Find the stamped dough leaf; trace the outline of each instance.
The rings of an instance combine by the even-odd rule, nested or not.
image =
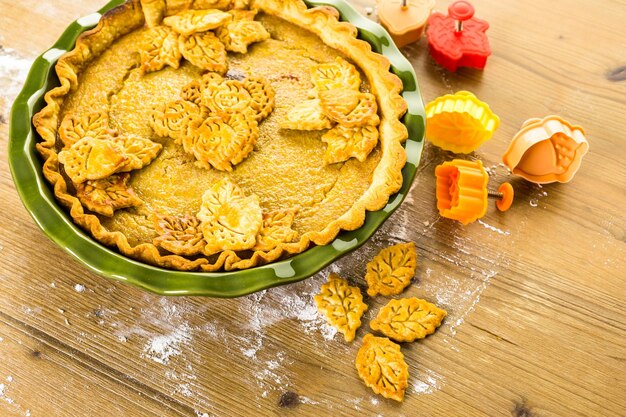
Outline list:
[[[296,214],[296,210],[278,210],[263,214],[263,225],[258,235],[256,244],[252,250],[267,251],[272,250],[282,243],[294,241],[299,234],[291,228]]]
[[[268,116],[273,110],[275,102],[275,91],[266,80],[260,77],[249,77],[243,80],[243,86],[249,93],[251,97],[250,108],[254,113],[255,119],[259,122]]]
[[[356,330],[361,326],[361,316],[368,309],[367,305],[363,302],[361,293],[358,287],[349,286],[346,280],[342,279],[336,273],[330,273],[328,282],[322,285],[320,293],[314,297],[316,303],[319,311],[324,315],[328,323],[338,329],[344,336],[345,341],[349,342],[355,339]]]
[[[194,65],[202,69],[216,72],[222,74],[228,70],[226,50],[223,43],[211,32],[195,33],[187,37],[180,37],[179,42],[179,47],[184,58]]]
[[[109,139],[97,139],[89,137],[85,137],[72,145],[69,149],[59,152],[58,157],[60,163],[64,165],[65,172],[74,184],[79,184],[89,180],[96,180],[105,178],[115,173],[127,164],[129,158],[125,153],[123,148]]]
[[[88,209],[99,214],[110,217],[114,215],[114,211],[119,209],[138,206],[142,204],[141,200],[137,197],[131,187],[127,185],[130,175],[126,172],[121,174],[116,174],[100,180],[90,180],[76,185],[76,194],[83,205]]]
[[[112,132],[108,126],[108,117],[106,113],[102,112],[95,112],[81,116],[77,116],[73,114],[68,114],[64,117],[62,122],[59,127],[59,137],[67,149],[84,137],[89,137],[101,139],[105,139],[110,137]]]
[[[378,129],[374,126],[366,126],[351,128],[338,125],[321,136],[321,140],[328,144],[324,159],[327,164],[331,164],[346,161],[353,157],[363,162],[375,147],[378,142]]]
[[[149,27],[157,26],[161,23],[166,10],[166,0],[140,0],[143,12],[145,17],[146,23]]]
[[[365,278],[368,285],[367,293],[371,296],[375,296],[379,294],[386,296],[395,295],[401,293],[410,283],[415,273],[417,262],[417,256],[414,243],[411,242],[392,246],[384,249],[367,264],[367,272]]]
[[[187,36],[199,32],[205,32],[219,27],[230,21],[232,18],[231,14],[215,9],[209,9],[207,10],[189,10],[183,11],[173,16],[169,16],[163,19],[163,23],[171,28],[179,34]]]
[[[219,38],[225,45],[228,51],[240,53],[246,53],[250,44],[263,41],[269,39],[270,35],[261,22],[250,20],[234,20],[218,30],[217,34]]]
[[[314,86],[310,93],[310,97],[316,97],[320,91],[332,90],[346,88],[358,92],[361,84],[361,79],[357,70],[354,66],[341,57],[337,57],[334,62],[316,65],[311,68],[311,81]]]
[[[166,26],[156,26],[146,30],[143,36],[139,51],[141,64],[139,69],[144,73],[157,71],[168,65],[174,68],[178,68],[180,63],[181,53],[179,47],[179,35]]]
[[[158,235],[153,241],[154,245],[162,248],[172,253],[183,256],[192,256],[204,253],[206,243],[200,225],[200,221],[195,215],[187,215],[180,217],[156,214],[153,218],[155,229]]]
[[[162,148],[161,144],[152,141],[148,139],[136,136],[129,135],[127,136],[122,136],[110,139],[121,148],[128,159],[127,163],[117,171],[120,172],[126,172],[143,168],[145,166],[151,163],[154,158],[158,155]]]
[[[346,127],[355,127],[367,125],[377,126],[380,122],[377,112],[378,109],[375,95],[368,93],[363,93],[346,88],[340,89],[319,91],[320,103],[323,113],[332,120]]]
[[[309,100],[306,100],[294,106],[288,113],[285,120],[282,121],[280,127],[284,129],[303,130],[321,130],[331,128],[333,124],[331,120],[325,116],[322,110],[319,99],[313,99]]]
[[[201,209],[197,216],[201,221],[201,228],[207,244],[205,249],[206,253],[215,253],[225,250],[231,250],[235,251],[251,249],[256,244],[256,237],[262,226],[263,220],[258,195],[245,196],[240,188],[228,180],[222,180],[216,184],[203,195]]]
[[[379,331],[388,337],[398,342],[412,342],[417,339],[421,339],[435,332],[436,328],[439,327],[447,312],[424,300],[416,298],[393,299],[380,310],[376,318],[370,322],[370,326],[374,331]]]
[[[369,387],[376,393],[381,395],[386,398],[392,399],[400,402],[403,400],[405,391],[408,386],[408,366],[405,361],[399,345],[386,338],[376,337],[368,333],[363,339],[363,345],[359,350],[356,357],[355,364],[358,374],[368,387]]]

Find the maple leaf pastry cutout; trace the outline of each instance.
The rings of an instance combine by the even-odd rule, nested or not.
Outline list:
[[[359,127],[347,127],[338,125],[322,135],[321,140],[327,144],[327,147],[324,158],[326,164],[332,164],[346,161],[351,158],[357,158],[361,163],[365,161],[367,157],[376,146],[378,142],[379,134],[377,127],[368,125]]]
[[[368,287],[367,294],[372,297],[378,294],[388,296],[400,294],[410,283],[415,273],[417,262],[417,256],[414,242],[410,242],[392,246],[381,250],[367,265],[367,271],[365,277]]]
[[[210,9],[206,10],[186,10],[178,13],[172,16],[164,17],[163,24],[170,27],[179,34],[187,36],[200,32],[205,32],[209,30],[215,29],[229,22],[232,18],[231,14],[215,9]]]
[[[161,70],[167,65],[177,69],[180,64],[180,60],[182,56],[179,46],[179,35],[167,26],[155,26],[146,30],[139,45],[140,65],[140,72],[147,73]]]
[[[386,336],[398,342],[412,342],[417,339],[421,339],[433,333],[440,326],[442,321],[447,314],[445,310],[439,308],[435,305],[424,300],[413,297],[414,298],[406,298],[390,300],[388,304],[381,308],[376,318],[370,322],[370,326],[373,330],[381,332]]]
[[[76,194],[82,205],[91,211],[111,218],[116,210],[126,208],[139,206],[143,203],[135,194],[131,187],[127,184],[130,177],[129,173],[113,174],[107,178],[96,180],[89,180],[76,185]]]
[[[256,243],[256,237],[263,225],[263,218],[258,196],[254,195],[246,196],[240,187],[224,178],[203,194],[201,209],[197,216],[201,221],[201,229],[206,243],[205,252],[211,254],[226,250],[238,251],[252,249]]]
[[[337,57],[334,62],[320,64],[312,66],[310,71],[311,81],[315,87],[309,91],[309,96],[313,98],[317,97],[320,91],[334,90],[346,88],[358,92],[361,84],[361,79],[356,67],[341,57]]]
[[[232,16],[232,20],[216,30],[217,36],[224,44],[228,51],[240,53],[247,53],[248,46],[254,43],[263,41],[270,38],[270,34],[260,22],[254,20],[257,10],[230,10],[228,13]]]
[[[65,115],[59,127],[58,133],[60,138],[64,145],[64,148],[68,148],[81,139],[88,137],[100,139],[105,139],[115,134],[113,130],[109,129],[108,116],[106,112],[94,112],[83,115],[78,115],[71,113]]]
[[[252,249],[256,251],[269,251],[277,247],[282,243],[287,243],[292,242],[297,239],[298,233],[291,228],[297,211],[292,208],[287,210],[279,210],[263,213],[263,225],[257,236],[256,244]]]
[[[387,398],[401,402],[404,397],[405,391],[408,386],[408,366],[405,361],[399,345],[386,338],[376,337],[368,333],[363,339],[363,345],[359,350],[356,357],[355,364],[358,374],[365,384],[372,389],[375,393]]]
[[[323,314],[327,322],[343,334],[346,342],[354,341],[356,331],[361,325],[361,316],[368,309],[367,305],[363,302],[361,293],[358,287],[349,286],[347,282],[338,275],[334,273],[329,274],[328,282],[322,285],[320,293],[315,296],[314,299],[318,307],[318,311]]]

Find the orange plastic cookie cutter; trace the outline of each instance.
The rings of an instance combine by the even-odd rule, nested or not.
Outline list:
[[[426,105],[426,138],[440,148],[457,153],[469,153],[475,150],[484,142],[492,137],[500,122],[499,117],[493,113],[487,103],[481,101],[473,93],[466,91],[460,91],[456,93],[441,96]]]
[[[583,156],[587,153],[589,146],[582,127],[571,124],[558,116],[552,115],[541,119],[537,118],[529,119],[523,124],[522,128],[514,137],[503,156],[503,162],[511,169],[512,173],[534,183],[541,184],[556,182],[566,183],[571,180],[580,167]]]
[[[441,216],[459,221],[465,225],[475,221],[485,215],[487,208],[487,201],[488,197],[498,198],[496,205],[500,211],[506,211],[511,207],[514,197],[514,192],[510,183],[502,183],[497,192],[487,190],[488,176],[481,161],[471,161],[456,159],[437,166],[435,171],[436,179],[436,187],[437,207]]]
[[[433,8],[435,4],[435,0],[381,0],[378,5],[378,16],[381,24],[390,34],[398,48],[417,41],[421,36]]]

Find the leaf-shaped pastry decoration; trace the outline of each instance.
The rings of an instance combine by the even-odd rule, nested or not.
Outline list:
[[[105,178],[115,173],[129,162],[129,158],[121,147],[109,139],[98,139],[89,137],[85,137],[72,145],[69,149],[63,150],[58,154],[59,162],[64,165],[64,169],[69,178],[76,184],[82,183],[88,180],[96,180]]]
[[[179,35],[166,26],[154,26],[144,32],[139,48],[140,58],[140,68],[141,72],[146,73],[161,70],[166,64],[176,69],[180,65],[181,54],[179,47]]]
[[[195,66],[205,70],[217,72],[222,74],[226,72],[228,67],[227,62],[226,50],[223,43],[211,32],[204,32],[191,35],[187,37],[180,37],[179,42],[179,46],[183,57]]]
[[[129,135],[125,136],[122,136],[110,139],[122,149],[128,160],[124,166],[119,168],[117,172],[126,172],[143,168],[145,166],[151,163],[154,158],[158,155],[162,148],[162,145],[145,138]]]
[[[388,337],[398,342],[412,342],[417,339],[421,339],[433,333],[440,325],[443,319],[448,313],[444,310],[439,308],[435,305],[424,300],[412,297],[414,298],[393,299],[386,306],[382,307],[375,319],[370,322],[370,326],[374,331],[379,331]]]
[[[113,216],[115,210],[131,207],[135,207],[142,204],[141,200],[137,197],[131,187],[127,185],[130,175],[126,172],[121,174],[115,174],[103,179],[97,180],[90,180],[76,185],[76,195],[84,206],[88,209],[99,214],[110,217]]]
[[[405,391],[408,386],[408,366],[405,361],[399,345],[386,338],[376,337],[368,333],[363,339],[363,345],[359,350],[356,357],[355,364],[358,374],[365,384],[369,387],[376,393],[381,395],[386,398],[392,399],[400,402],[403,400]]]
[[[191,8],[193,4],[198,2],[198,0],[165,0],[166,6],[166,15],[174,15],[183,11]]]
[[[229,52],[246,53],[250,44],[263,41],[270,38],[270,34],[260,22],[252,20],[235,20],[220,28],[217,32],[218,37],[224,44]]]
[[[259,132],[257,122],[247,113],[234,113],[226,116],[212,116],[198,123],[192,121],[190,135],[183,139],[183,147],[187,153],[194,155],[199,166],[208,169],[213,168],[224,171],[232,171],[233,167],[242,161],[251,153],[258,138]]]
[[[233,7],[232,0],[193,0],[192,8],[200,10],[207,9],[213,9],[226,10]]]
[[[260,77],[255,76],[249,77],[243,80],[243,86],[249,93],[251,97],[250,108],[254,113],[254,117],[258,122],[264,119],[272,112],[275,102],[275,92],[268,81]]]
[[[375,95],[368,93],[363,93],[346,88],[341,89],[327,90],[319,92],[320,103],[322,110],[327,117],[336,122],[347,127],[355,127],[367,125],[377,126],[380,120],[377,114],[378,109]]]
[[[343,162],[353,157],[363,162],[375,147],[378,142],[378,127],[366,125],[366,126],[350,128],[338,125],[321,136],[321,140],[328,144],[325,155],[325,162],[328,164]]]
[[[172,253],[182,256],[193,256],[204,253],[206,242],[200,226],[202,222],[194,215],[187,215],[180,217],[156,214],[153,218],[155,230],[158,235],[153,241],[154,245],[162,248]]]
[[[279,126],[284,129],[305,130],[321,130],[331,128],[333,124],[331,120],[325,116],[322,110],[319,99],[313,99],[309,100],[306,100],[301,103],[296,104],[288,113],[286,117]]]
[[[349,286],[346,280],[343,279],[333,272],[329,274],[328,282],[322,285],[320,293],[315,296],[314,299],[320,312],[324,315],[328,323],[338,329],[344,336],[345,341],[349,342],[355,339],[356,330],[361,326],[361,316],[368,309],[367,305],[363,302],[361,293],[358,287]]]
[[[101,139],[105,139],[111,136],[112,131],[108,127],[108,115],[104,112],[94,112],[82,116],[78,116],[70,113],[65,116],[59,127],[59,137],[63,143],[65,148],[68,148],[81,139],[85,137],[89,137]]]
[[[256,237],[263,224],[262,212],[257,195],[245,196],[241,188],[226,179],[217,183],[203,195],[201,209],[197,217],[202,221],[201,228],[207,244],[205,249],[206,253],[215,253],[225,250],[231,250],[235,251],[251,249],[256,244]]]
[[[199,32],[205,32],[219,27],[230,21],[232,18],[231,14],[215,9],[209,9],[207,10],[185,10],[175,15],[164,18],[163,23],[168,26],[181,35],[187,36]]]
[[[201,110],[199,106],[189,101],[183,99],[157,106],[152,112],[148,121],[150,126],[159,137],[170,137],[175,139],[176,143],[181,144],[184,137],[189,134],[189,127],[192,116],[201,114]]]
[[[386,296],[396,295],[402,292],[410,283],[415,273],[417,262],[417,256],[414,242],[408,242],[410,243],[398,244],[384,249],[367,264],[367,272],[365,278],[368,285],[367,294],[373,297],[378,294]]]
[[[152,27],[157,26],[161,23],[166,10],[166,0],[140,0],[146,23],[148,27]]]
[[[297,210],[278,210],[273,212],[263,213],[263,225],[257,237],[256,245],[252,249],[256,251],[269,251],[277,247],[279,244],[293,241],[298,237],[298,233],[291,228],[296,214]]]
[[[311,67],[311,81],[315,87],[309,93],[311,97],[316,97],[320,91],[333,90],[345,88],[358,92],[361,84],[361,78],[355,66],[351,64],[341,57],[337,57],[334,62],[319,64]]]

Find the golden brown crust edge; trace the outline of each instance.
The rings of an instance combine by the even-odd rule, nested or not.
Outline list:
[[[305,251],[310,244],[325,245],[335,238],[341,230],[353,230],[363,225],[366,211],[375,211],[385,206],[390,196],[399,190],[402,184],[402,169],[406,161],[406,154],[402,145],[408,136],[406,128],[399,119],[406,111],[407,105],[400,95],[402,83],[398,77],[389,72],[390,64],[388,59],[371,51],[371,47],[367,42],[356,39],[357,29],[351,24],[338,21],[339,15],[335,8],[325,7],[308,8],[301,0],[256,0],[254,7],[312,31],[328,45],[342,52],[360,67],[368,79],[373,93],[377,96],[382,115],[380,127],[382,158],[374,172],[372,184],[347,212],[320,231],[305,233],[298,242],[283,244],[268,252],[257,251],[249,258],[241,259],[234,251],[224,251],[212,262],[205,258],[190,260],[177,255],[162,255],[157,247],[147,243],[131,246],[123,233],[107,231],[95,215],[85,213],[79,200],[67,192],[67,185],[59,170],[59,164],[55,147],[59,115],[64,98],[76,87],[78,75],[91,58],[100,54],[118,38],[143,24],[144,18],[139,0],[131,0],[106,13],[95,28],[82,34],[77,40],[75,49],[62,56],[55,67],[61,85],[45,94],[46,107],[33,118],[33,124],[43,140],[35,146],[44,159],[44,175],[54,188],[55,197],[68,209],[75,222],[92,234],[95,239],[107,245],[116,246],[124,255],[158,266],[186,271],[197,270],[210,271],[244,269],[274,261],[284,254],[295,254]]]

